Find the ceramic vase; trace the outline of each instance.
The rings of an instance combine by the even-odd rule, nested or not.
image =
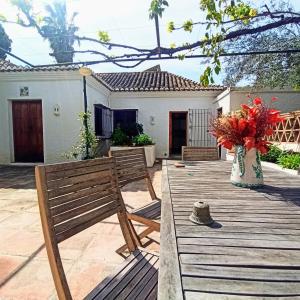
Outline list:
[[[231,176],[231,184],[241,187],[250,188],[262,186],[264,182],[263,179],[263,174],[259,154],[256,148],[253,148],[247,151],[244,146],[235,146],[235,154],[232,167]]]

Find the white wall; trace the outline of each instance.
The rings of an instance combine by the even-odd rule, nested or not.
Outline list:
[[[66,160],[63,156],[64,153],[70,150],[73,144],[77,141],[80,128],[80,122],[78,119],[79,112],[83,111],[83,89],[82,78],[77,71],[36,71],[34,72],[16,72],[0,73],[0,163],[6,164],[14,161],[12,125],[11,106],[11,100],[42,100],[43,124],[44,154],[44,159],[45,163],[52,163]],[[95,103],[107,104],[107,96],[94,87],[96,79],[92,78],[87,79],[88,86],[87,91],[89,106],[92,112],[91,106]],[[29,97],[20,97],[19,90],[21,86],[29,86]],[[60,116],[55,116],[53,112],[53,107],[58,104],[60,108]]]
[[[156,156],[160,158],[169,156],[169,111],[188,111],[188,109],[192,109],[211,108],[213,100],[219,92],[210,91],[212,92],[146,92],[142,93],[138,92],[118,93],[112,93],[110,97],[111,109],[138,109],[138,122],[143,123],[144,132],[150,135],[156,144]],[[154,125],[151,125],[150,118],[152,115],[154,118]]]
[[[251,98],[260,97],[267,103],[271,104],[271,100],[273,96],[278,98],[278,100],[272,103],[272,106],[282,112],[288,112],[298,110],[300,110],[300,92],[292,90],[280,90],[276,89],[272,90],[253,90],[249,88],[232,88],[226,90],[218,96],[216,98],[214,101],[214,108],[223,107],[223,113],[227,113],[231,111],[239,109],[241,104],[247,104],[249,100],[247,96],[250,94]]]

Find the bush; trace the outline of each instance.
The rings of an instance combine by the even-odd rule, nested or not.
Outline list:
[[[283,151],[278,147],[274,145],[271,145],[269,151],[267,153],[260,156],[262,161],[272,162],[273,163],[277,163],[278,159],[284,154],[284,151]]]
[[[146,134],[142,134],[135,136],[133,139],[133,144],[134,142],[136,146],[140,146],[151,145],[153,144],[153,142],[151,138],[151,137]]]
[[[293,154],[286,154],[279,157],[278,161],[279,165],[280,165],[284,168],[292,169],[297,170],[300,168],[300,153],[295,153]]]
[[[129,143],[129,139],[128,137],[121,128],[116,128],[113,133],[111,138],[112,140],[113,145],[119,145],[117,146],[128,145]]]

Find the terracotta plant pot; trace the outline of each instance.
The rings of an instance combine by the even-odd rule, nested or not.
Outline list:
[[[263,178],[263,174],[259,155],[257,149],[253,148],[248,151],[246,151],[245,147],[239,145],[235,147],[235,154],[232,167],[231,176],[231,180],[232,184],[241,187],[249,188],[262,186],[264,183]]]

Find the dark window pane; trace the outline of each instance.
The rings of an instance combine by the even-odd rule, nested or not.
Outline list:
[[[137,120],[137,110],[115,110],[113,111],[114,115],[114,128],[120,127],[121,129],[125,131],[129,128],[136,124]]]
[[[102,105],[95,105],[95,132],[97,136],[100,136],[106,138],[110,138],[112,133],[112,111],[108,108]]]

